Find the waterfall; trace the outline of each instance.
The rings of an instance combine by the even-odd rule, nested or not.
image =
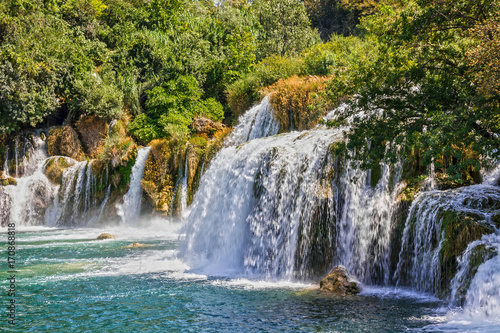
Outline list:
[[[119,207],[120,215],[122,219],[122,222],[129,223],[135,220],[139,217],[141,211],[142,191],[141,181],[144,173],[145,165],[151,147],[142,147],[138,149],[135,163],[132,170],[130,181],[129,189],[123,198],[123,204]]]
[[[500,199],[500,189],[492,185],[479,184],[451,190],[423,192],[414,200],[407,219],[403,235],[402,244],[398,265],[395,274],[395,278],[400,285],[408,285],[415,289],[435,293],[444,287],[441,274],[442,268],[442,248],[445,237],[443,228],[447,222],[445,218],[451,214],[456,214],[461,220],[465,221],[469,218],[473,218],[472,226],[493,233],[496,229],[492,222],[493,215],[498,214]],[[454,284],[461,279],[459,275],[464,275],[464,268],[459,268]],[[451,294],[457,294],[456,290]],[[473,246],[474,242],[468,245]],[[457,239],[453,242],[461,241]]]
[[[187,206],[187,200],[188,180],[188,162],[189,158],[188,154],[189,146],[186,147],[185,158],[185,162],[183,176],[181,186],[181,217],[186,212]]]
[[[96,180],[92,167],[93,161],[84,161],[78,162],[68,157],[60,156],[49,157],[47,152],[46,143],[42,138],[42,131],[26,133],[14,139],[16,164],[16,178],[17,185],[2,186],[0,193],[1,212],[0,217],[1,226],[11,222],[21,225],[74,226],[84,226],[100,217],[103,208],[101,199],[97,200]],[[62,172],[60,186],[52,183],[45,174],[46,166],[54,163],[63,163],[65,168]],[[100,187],[107,186],[107,179],[105,184]]]
[[[18,167],[19,163],[18,164],[19,147],[19,141],[18,137],[16,137],[15,142],[15,177],[19,177]]]
[[[343,210],[338,214],[337,239],[337,262],[345,266],[349,272],[368,284],[383,284],[388,285],[390,281],[390,242],[394,209],[396,198],[400,191],[399,187],[390,188],[389,184],[391,179],[391,168],[387,165],[382,165],[380,179],[374,189],[370,184],[372,174],[368,171],[363,171],[358,167],[349,167],[344,171],[343,178],[341,182],[343,189],[341,193],[343,204]],[[401,166],[396,164],[392,181],[398,185],[401,172]]]
[[[12,222],[18,225],[39,225],[44,223],[56,196],[58,188],[53,186],[43,173],[43,162],[47,157],[46,146],[45,142],[40,137],[40,131],[20,140],[16,136],[15,141],[16,180],[17,185],[4,186],[0,193],[2,206],[2,216],[1,224],[5,226],[7,222]],[[23,162],[21,167],[19,164],[19,152],[21,148],[27,156],[22,156]]]
[[[232,139],[216,156],[203,174],[184,226],[180,255],[190,266],[192,270],[214,275],[242,276],[269,279],[316,279],[336,265],[343,265],[361,282],[368,285],[396,285],[458,299],[464,304],[464,311],[471,313],[479,309],[488,315],[497,314],[500,301],[500,248],[498,222],[500,215],[500,188],[486,183],[449,190],[435,190],[430,184],[410,203],[399,203],[404,182],[400,182],[403,166],[380,164],[380,170],[364,170],[344,157],[334,155],[332,145],[343,140],[343,128],[330,129],[320,126],[307,131],[274,135],[278,130],[267,131],[269,122],[260,122],[261,129],[254,128],[258,113],[271,108],[264,101],[241,116]],[[461,239],[445,240],[450,216],[460,223],[470,222],[472,237],[480,238],[468,244]],[[452,260],[450,242],[454,246],[468,247],[459,258],[458,264],[443,261],[444,254],[448,253],[447,260]]]
[[[298,229],[301,222],[308,223],[302,213],[311,209],[321,194],[316,192],[314,187],[300,186],[307,184],[321,184],[321,168],[328,146],[341,138],[341,131],[323,129],[302,133],[291,133],[250,141],[240,146],[230,146],[222,149],[214,159],[204,174],[187,219],[186,231],[187,239],[183,252],[187,260],[196,265],[206,265],[209,270],[220,273],[225,271],[229,272],[261,275],[271,278],[292,278],[294,273],[295,251],[298,240]]]
[[[266,96],[261,102],[239,117],[239,124],[236,126],[228,140],[229,144],[236,145],[255,139],[270,136],[277,134],[279,129],[279,124],[274,115],[271,105],[269,96]]]
[[[10,147],[6,146],[5,151],[5,159],[4,163],[3,174],[4,178],[10,177],[9,176],[8,164],[9,160],[9,148]]]

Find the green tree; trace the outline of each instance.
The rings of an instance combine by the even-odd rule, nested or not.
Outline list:
[[[405,6],[397,9],[382,5],[381,11],[365,20],[365,28],[377,36],[380,46],[379,58],[365,71],[357,85],[345,91],[360,93],[356,106],[365,110],[363,117],[356,117],[349,138],[349,146],[366,165],[384,158],[394,161],[398,158],[397,151],[402,149],[409,156],[416,156],[422,169],[432,163],[444,177],[458,185],[472,181],[473,174],[479,171],[481,163],[487,163],[487,157],[498,157],[499,145],[493,134],[494,119],[498,119],[499,109],[498,104],[486,102],[474,82],[474,69],[468,64],[466,56],[472,45],[477,43],[470,29],[476,26],[482,26],[491,14],[500,12],[496,1],[465,1],[456,2],[420,0],[407,2]],[[339,96],[342,88],[334,96]]]
[[[282,56],[296,54],[311,46],[319,41],[319,35],[317,31],[311,28],[309,19],[306,12],[303,2],[299,0],[255,0],[253,3],[254,10],[259,21],[262,27],[257,38],[258,45],[257,52],[257,60],[260,60],[271,54],[276,54]]]

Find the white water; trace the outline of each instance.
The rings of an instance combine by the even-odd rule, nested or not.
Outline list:
[[[14,222],[18,226],[42,225],[51,226],[85,226],[90,222],[94,222],[102,215],[103,207],[96,197],[97,189],[97,181],[92,170],[93,161],[86,161],[78,162],[68,157],[60,156],[48,157],[46,145],[39,132],[30,133],[25,137],[15,139],[16,155],[17,185],[3,186],[0,190],[0,198],[1,208],[0,221],[3,226],[8,222]],[[63,171],[61,186],[51,183],[45,175],[45,169],[48,163],[65,163],[68,167]],[[104,202],[110,197],[108,192]],[[107,186],[107,179],[105,183],[100,186]],[[22,164],[18,165],[20,159]]]
[[[188,152],[189,146],[186,147],[185,158],[185,163],[183,172],[183,176],[181,186],[181,215],[182,217],[185,213],[187,208],[187,200],[188,180],[188,166],[189,156]]]
[[[43,172],[43,162],[47,157],[45,142],[37,135],[33,137],[33,142],[28,142],[28,153],[29,158],[23,157],[23,176],[16,179],[17,185],[4,186],[0,194],[2,197],[2,221],[3,226],[7,222],[15,223],[20,226],[25,225],[39,225],[44,223],[47,211],[47,206],[51,205],[57,193],[57,188],[54,188]],[[18,154],[20,142],[17,137],[15,141],[16,176],[20,174],[18,164],[19,158]]]
[[[269,112],[268,100],[264,100],[241,117],[229,146],[219,152],[202,178],[185,226],[186,239],[181,254],[194,269],[209,274],[263,277],[269,279],[285,279],[306,278],[313,274],[315,261],[324,260],[322,270],[342,263],[361,281],[389,283],[389,264],[391,225],[394,202],[400,189],[396,186],[389,188],[391,173],[393,184],[399,183],[400,167],[393,171],[387,166],[382,166],[382,176],[375,188],[370,187],[370,172],[342,166],[329,152],[330,144],[341,141],[344,129],[329,129],[320,126],[310,131],[296,132],[263,138],[251,139],[263,135],[272,135],[268,121],[257,121],[259,113]],[[321,243],[324,258],[313,258],[319,250],[313,247]],[[328,234],[312,240],[312,235],[320,231]],[[260,130],[254,127],[258,122]]]
[[[266,96],[262,101],[240,116],[238,125],[234,129],[232,134],[228,139],[228,143],[232,145],[237,145],[255,139],[271,136],[277,134],[279,130],[279,124],[276,119],[270,103],[269,96]]]
[[[188,216],[186,230],[187,239],[183,252],[186,259],[195,267],[202,268],[204,272],[256,275],[272,278],[293,278],[295,255],[299,223],[303,221],[302,212],[311,208],[316,196],[313,187],[300,187],[305,184],[314,184],[318,182],[319,172],[329,144],[340,139],[342,132],[322,129],[303,133],[292,133],[261,139],[252,140],[238,147],[232,146],[222,149],[211,163],[204,175]]]
[[[123,198],[123,203],[119,209],[119,213],[124,223],[130,223],[138,219],[141,212],[142,190],[141,181],[144,173],[145,163],[148,157],[151,147],[142,147],[138,149],[135,163],[132,169],[130,181],[129,189]]]
[[[487,184],[470,186],[448,191],[429,190],[421,193],[412,203],[400,241],[401,247],[395,273],[391,272],[391,238],[394,232],[394,209],[403,184],[398,184],[402,167],[382,165],[381,177],[375,188],[370,186],[370,172],[360,170],[347,162],[341,163],[328,152],[329,145],[342,139],[342,129],[328,129],[321,127],[300,133],[291,133],[267,137],[264,130],[254,129],[256,116],[268,101],[264,101],[243,115],[228,146],[219,152],[202,178],[184,228],[185,238],[180,253],[195,273],[273,280],[291,280],[307,278],[312,261],[319,259],[313,247],[321,240],[321,256],[329,258],[330,267],[341,264],[347,267],[350,273],[367,285],[396,283],[420,292],[435,293],[440,287],[442,233],[440,213],[450,210],[478,216],[488,224],[500,208],[488,208],[491,202],[500,202],[499,188]],[[464,255],[451,291],[456,294],[456,290],[466,277],[472,279],[466,295],[464,308],[457,316],[490,321],[500,316],[500,256],[496,255],[480,265],[474,277],[466,269],[468,262],[467,251],[487,242],[498,252],[500,247],[499,237],[497,232],[471,244]],[[434,189],[432,169],[428,189]],[[325,235],[316,236],[319,227]]]
[[[380,283],[388,285],[390,280],[390,240],[392,229],[391,223],[397,196],[399,195],[401,189],[396,185],[393,190],[389,188],[391,173],[389,166],[382,164],[381,177],[374,189],[370,185],[370,171],[362,171],[358,168],[348,167],[343,176],[342,183],[344,190],[341,195],[344,201],[343,210],[338,216],[337,261],[346,267],[350,273],[361,279],[364,283],[371,284]],[[398,184],[401,172],[401,166],[396,166],[393,180],[394,184]],[[382,276],[375,276],[374,271],[382,272]]]
[[[6,146],[5,151],[5,157],[3,172],[4,178],[10,177],[9,176],[8,164],[9,158],[9,148],[10,147]]]

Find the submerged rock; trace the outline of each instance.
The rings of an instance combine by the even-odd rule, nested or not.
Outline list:
[[[116,239],[116,237],[115,236],[108,233],[104,233],[100,234],[97,238],[98,240],[111,239]]]
[[[134,242],[136,243],[133,243],[127,246],[129,248],[134,248],[147,247],[151,245],[147,244],[143,244],[138,242]]]
[[[320,283],[320,290],[332,293],[337,296],[343,297],[345,296],[358,294],[361,291],[358,285],[354,280],[348,273],[345,267],[341,266],[336,266]]]

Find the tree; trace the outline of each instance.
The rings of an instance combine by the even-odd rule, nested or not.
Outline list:
[[[269,55],[274,54],[282,56],[296,54],[311,46],[319,41],[319,35],[317,31],[311,28],[309,19],[306,11],[303,2],[299,0],[257,0],[252,3],[256,14],[262,28],[257,38],[258,45],[257,52],[257,60],[260,60]]]
[[[472,45],[477,45],[478,41],[471,33],[471,28],[484,25],[492,13],[499,14],[498,4],[494,1],[477,2],[472,0],[456,2],[420,0],[408,2],[405,6],[397,9],[382,5],[381,11],[365,20],[366,29],[377,35],[380,46],[380,55],[371,68],[366,70],[361,84],[356,89],[359,94],[356,105],[365,109],[365,116],[356,118],[349,136],[349,146],[368,168],[371,162],[383,159],[395,161],[398,157],[397,151],[402,149],[408,155],[417,156],[422,169],[432,163],[445,179],[456,184],[471,182],[473,174],[478,173],[481,165],[488,162],[488,157],[499,158],[500,146],[494,135],[495,123],[498,118],[500,109],[497,103],[487,102],[473,79],[482,73],[469,64],[466,56]]]

